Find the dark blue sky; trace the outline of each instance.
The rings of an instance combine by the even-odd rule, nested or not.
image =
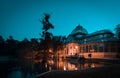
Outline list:
[[[50,22],[54,25],[55,29],[51,30],[50,31],[55,35],[63,35],[68,36],[75,27],[79,24],[81,25],[88,30],[89,33],[96,32],[94,31],[105,29],[109,29],[114,32],[114,27],[115,29],[116,25],[120,23],[120,0],[32,0],[34,1],[24,0],[4,0],[0,2],[0,35],[2,35],[4,39],[8,38],[11,34],[12,35],[14,39],[21,40],[25,39],[23,38],[29,38],[27,39],[34,38],[40,38],[39,32],[40,33],[42,32],[41,27],[42,29],[42,25],[39,21],[40,18],[42,21],[43,15],[44,13],[48,13],[51,15]]]

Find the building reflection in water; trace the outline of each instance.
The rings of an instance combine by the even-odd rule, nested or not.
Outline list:
[[[33,61],[29,60],[25,60],[19,63],[19,64],[9,70],[11,71],[7,72],[9,73],[7,77],[8,78],[18,78],[19,75],[19,78],[33,78],[37,75],[43,73],[47,71],[56,70],[61,70],[65,71],[70,70],[82,70],[90,68],[99,67],[106,65],[103,63],[81,63],[75,62],[77,63],[72,63],[69,61],[61,59],[57,59],[55,60],[47,60],[47,61],[43,63],[43,62],[40,61],[42,60],[31,60]]]
[[[82,70],[90,68],[100,67],[106,65],[103,63],[93,63],[89,62],[81,63],[77,62],[75,63],[71,63],[70,61],[59,59],[55,60],[54,61],[52,60],[48,60],[46,64],[45,62],[45,68],[49,69],[50,70],[66,70],[64,71],[69,70]]]

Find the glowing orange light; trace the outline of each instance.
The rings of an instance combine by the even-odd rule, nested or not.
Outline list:
[[[77,66],[76,68],[75,66],[75,70],[78,70]]]
[[[66,71],[66,66],[64,66],[64,70]]]
[[[92,66],[93,69],[95,66],[95,64],[90,65]]]
[[[52,52],[51,48],[50,50],[49,48],[49,52]]]
[[[75,46],[76,50],[78,47],[79,46]]]

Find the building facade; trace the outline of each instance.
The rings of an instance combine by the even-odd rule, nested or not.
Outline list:
[[[85,57],[86,58],[115,58],[119,57],[120,51],[120,25],[119,25],[115,28],[116,30],[115,34],[109,30],[103,30],[97,31],[93,33],[89,34],[86,29],[79,25],[68,35],[68,36],[65,42],[65,46],[64,44],[65,48],[63,52],[65,53],[62,53],[64,57],[68,57],[77,55],[81,56],[81,55]]]

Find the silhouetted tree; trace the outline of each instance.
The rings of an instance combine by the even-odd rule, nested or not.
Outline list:
[[[33,38],[31,40],[32,48],[34,51],[38,51],[39,49],[39,43],[37,39]]]
[[[0,45],[2,45],[6,42],[5,41],[1,35],[0,37]]]
[[[18,46],[19,41],[18,40],[14,40],[12,36],[8,36],[10,37],[6,40],[5,49],[6,47],[5,53],[6,51],[6,55],[10,55],[14,57],[17,57],[18,52],[17,54]]]
[[[26,38],[22,40],[19,44],[19,56],[22,58],[27,57],[27,55],[29,55],[32,51],[32,46],[30,41]]]
[[[66,37],[64,36],[54,36],[53,40],[54,44],[54,56],[58,50],[63,50],[64,48],[64,43],[66,39]]]
[[[53,30],[54,26],[49,22],[50,15],[49,14],[45,14],[45,16],[43,20],[42,19],[43,28],[42,29],[46,31],[50,29],[51,27]]]
[[[1,35],[0,38],[0,55],[3,55],[4,54],[5,46],[5,41]]]
[[[47,59],[48,56],[49,58],[50,53],[48,53],[49,51],[49,49],[53,48],[53,39],[52,41],[53,37],[52,33],[48,32],[48,30],[52,28],[53,30],[54,26],[49,22],[50,15],[49,14],[45,14],[44,17],[44,19],[42,21],[43,26],[42,29],[42,31],[43,29],[42,34],[40,41],[41,40],[40,46],[41,44],[40,49],[43,50],[44,50],[43,57],[43,59]]]

